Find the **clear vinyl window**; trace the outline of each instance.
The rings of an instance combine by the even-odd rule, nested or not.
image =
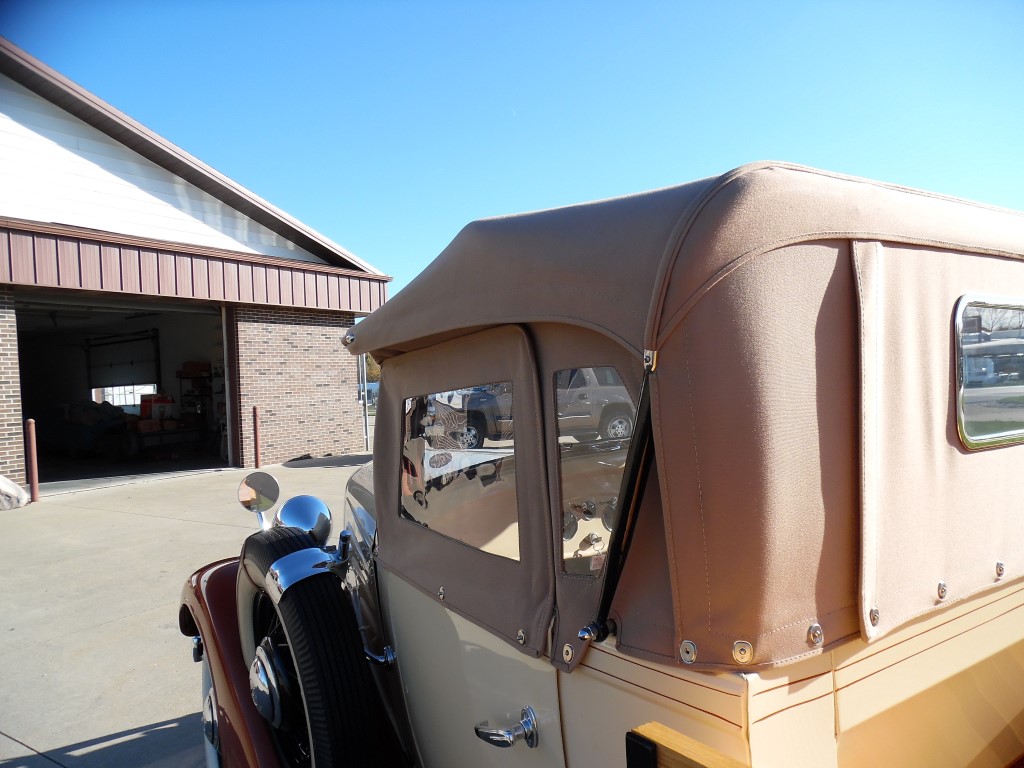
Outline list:
[[[957,404],[958,426],[962,441],[970,450],[1024,442],[1024,301],[1016,302],[965,297],[958,302],[956,314],[956,344],[958,389]]]
[[[595,574],[603,567],[611,532],[614,528],[617,499],[630,440],[632,436],[636,408],[616,369],[610,366],[564,369],[556,372],[555,383],[562,513],[563,565],[566,573]]]
[[[506,381],[434,393],[406,399],[404,405],[403,448],[401,476],[401,516],[424,527],[492,554],[514,560],[520,560],[519,527],[516,485],[512,382]]]

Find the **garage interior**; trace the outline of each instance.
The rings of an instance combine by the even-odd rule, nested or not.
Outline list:
[[[220,309],[186,303],[117,301],[94,297],[70,298],[67,293],[18,291],[15,299],[23,415],[36,421],[40,483],[216,468],[229,466],[227,390],[223,322]]]

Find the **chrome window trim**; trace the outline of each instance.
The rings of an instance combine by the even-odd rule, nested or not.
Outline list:
[[[977,437],[967,434],[964,406],[964,396],[966,388],[964,359],[962,339],[964,324],[964,315],[968,308],[975,307],[1015,310],[1024,313],[1024,299],[1012,299],[981,294],[965,294],[958,299],[954,313],[954,348],[956,379],[956,399],[957,427],[961,441],[968,450],[975,451],[1024,443],[1024,428]]]

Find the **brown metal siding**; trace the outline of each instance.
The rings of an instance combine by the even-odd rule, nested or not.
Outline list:
[[[11,282],[11,277],[10,239],[8,231],[0,231],[0,282]]]
[[[60,238],[57,242],[57,262],[59,283],[61,287],[78,287],[81,283],[81,273],[79,264],[78,245],[76,241]]]
[[[141,293],[142,289],[141,276],[141,263],[140,254],[137,249],[126,248],[122,248],[120,255],[121,283],[123,291],[130,293]]]
[[[219,255],[202,248],[203,253],[192,253],[172,247],[142,248],[137,238],[126,244],[92,237],[76,237],[57,225],[39,225],[46,232],[32,231],[28,222],[17,222],[25,227],[10,226],[13,220],[0,220],[0,283],[55,287],[213,301],[367,313],[381,305],[385,297],[385,280],[319,264],[275,260],[265,257],[225,252]]]

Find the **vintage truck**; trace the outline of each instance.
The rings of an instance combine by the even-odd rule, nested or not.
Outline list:
[[[1024,215],[960,200],[781,163],[759,163],[691,183],[632,196],[470,223],[414,282],[349,333],[348,348],[382,363],[373,463],[353,476],[335,533],[322,501],[298,496],[271,516],[272,488],[247,496],[267,521],[235,558],[201,568],[185,584],[179,622],[204,666],[207,754],[211,765],[580,766],[1007,766],[1024,754],[1024,512],[1024,381]],[[628,430],[579,432],[564,427],[569,372],[582,368],[622,384],[629,404]],[[469,392],[501,392],[508,424],[467,441]],[[982,357],[993,376],[974,376]]]

